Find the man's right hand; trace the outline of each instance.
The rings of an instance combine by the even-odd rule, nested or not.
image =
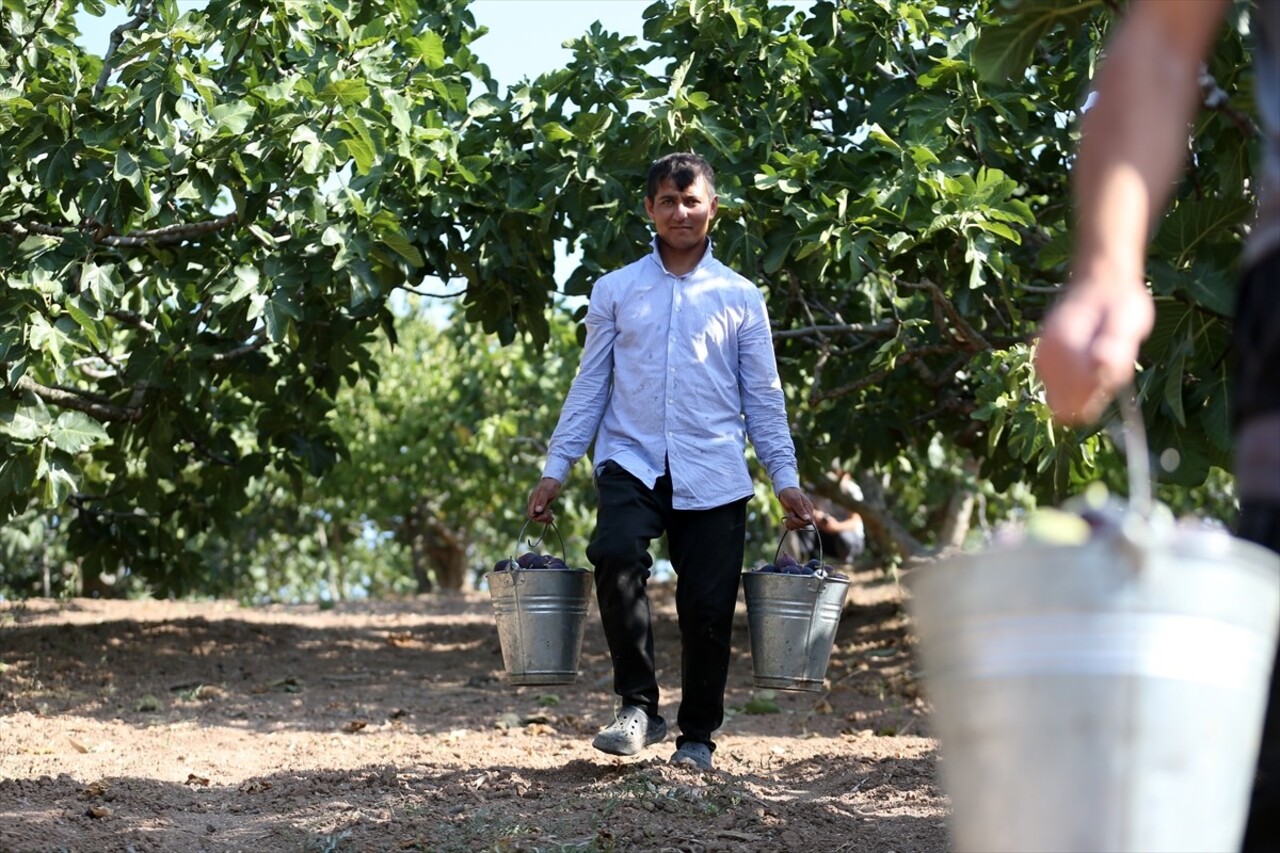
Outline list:
[[[1047,401],[1056,419],[1062,423],[1076,425],[1095,422],[1117,391],[1132,381],[1140,344],[1150,332],[1154,321],[1154,304],[1141,280],[1084,280],[1073,282],[1043,323],[1035,359],[1036,370],[1045,387]]]
[[[554,521],[554,514],[550,508],[552,503],[559,494],[561,487],[561,482],[553,478],[543,477],[529,496],[526,513],[529,519],[545,524]]]

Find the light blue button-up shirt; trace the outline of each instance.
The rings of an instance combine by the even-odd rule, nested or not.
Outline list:
[[[757,287],[712,257],[711,244],[695,269],[680,277],[665,270],[655,243],[649,255],[596,281],[586,318],[587,335],[579,368],[551,440],[543,475],[562,481],[595,437],[594,466],[613,460],[652,489],[669,461],[675,509],[708,509],[752,495],[754,490],[745,459],[745,442],[749,437],[777,492],[799,485],[795,449],[788,427],[765,302]]]

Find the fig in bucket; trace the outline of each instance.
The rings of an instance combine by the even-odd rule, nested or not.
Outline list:
[[[834,571],[833,567],[815,558],[801,564],[793,555],[782,553],[776,557],[775,563],[767,563],[751,571],[759,573],[773,573],[806,576],[813,576],[819,574],[836,579],[844,579],[843,575]]]
[[[513,569],[568,569],[567,565],[562,558],[552,555],[539,554],[530,550],[514,560],[510,559],[504,559],[497,562],[494,567],[494,571],[509,571]]]

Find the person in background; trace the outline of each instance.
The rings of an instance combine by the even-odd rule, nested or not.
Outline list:
[[[1155,309],[1143,275],[1147,243],[1184,167],[1189,129],[1200,100],[1200,74],[1231,0],[1135,0],[1109,42],[1097,80],[1094,104],[1085,112],[1073,183],[1078,224],[1070,280],[1064,295],[1043,321],[1035,363],[1055,418],[1066,424],[1094,422],[1118,391],[1131,383],[1139,346],[1152,329]],[[1233,380],[1237,490],[1240,502],[1238,535],[1280,552],[1280,383],[1273,374],[1280,363],[1280,0],[1259,0],[1252,8],[1254,82],[1264,149],[1258,183],[1259,209],[1243,253],[1233,336],[1237,363]],[[1244,841],[1245,851],[1280,851],[1280,685],[1273,673],[1257,776]]]
[[[865,551],[865,529],[861,515],[824,497],[814,498],[814,527],[796,531],[796,548],[791,549],[794,556],[802,562],[809,557],[817,557],[820,548],[823,561],[829,564],[851,564]],[[839,476],[839,489],[850,497],[861,500],[863,493],[847,472],[841,472]]]
[[[723,721],[732,627],[745,551],[746,504],[754,491],[744,452],[748,438],[774,484],[789,530],[812,523],[813,508],[800,483],[764,298],[756,286],[715,259],[708,234],[718,208],[713,169],[700,155],[677,153],[660,158],[649,169],[644,207],[657,232],[650,254],[599,279],[591,293],[582,360],[550,442],[542,478],[529,495],[526,513],[533,521],[550,522],[551,506],[571,468],[595,440],[594,480],[598,495],[597,526],[586,553],[594,568],[599,610],[614,669],[614,689],[621,702],[615,720],[595,737],[593,747],[608,754],[631,755],[665,738],[646,585],[652,565],[649,543],[665,533],[676,580],[676,602],[682,649],[677,748],[670,762],[709,771],[713,766],[714,734]]]

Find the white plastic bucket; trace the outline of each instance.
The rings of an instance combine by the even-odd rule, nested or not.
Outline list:
[[[909,582],[927,693],[934,705],[933,725],[941,743],[939,774],[952,803],[951,829],[956,850],[965,853],[1106,851],[1124,853],[1236,851],[1242,836],[1280,620],[1280,556],[1221,532],[1175,530],[1140,547],[1119,534],[1071,547],[1021,547],[955,557],[918,570]]]

